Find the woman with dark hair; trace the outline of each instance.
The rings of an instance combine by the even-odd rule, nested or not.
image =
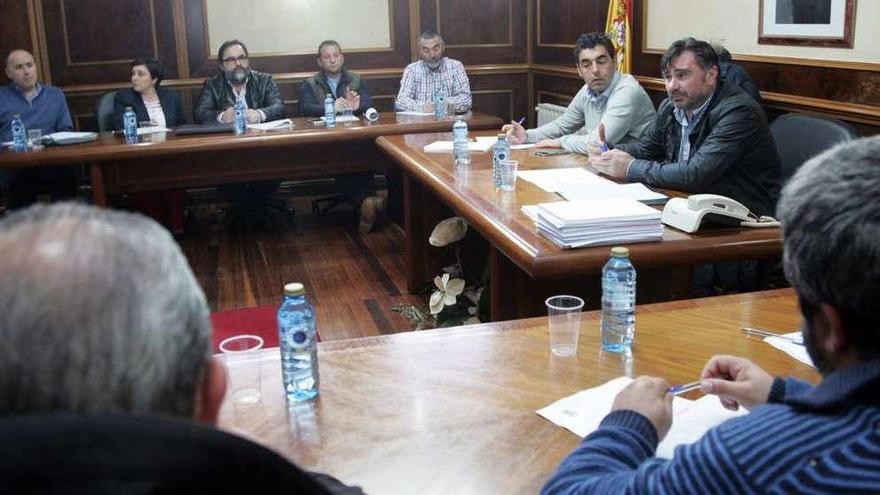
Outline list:
[[[160,61],[150,58],[137,58],[131,64],[131,87],[117,91],[114,102],[114,126],[116,130],[123,130],[123,117],[127,106],[134,110],[138,122],[150,121],[152,126],[171,128],[187,123],[178,92],[158,88],[165,74]],[[127,195],[133,206],[161,223],[175,234],[182,233],[184,228],[184,190],[179,190],[136,193]]]
[[[138,122],[151,121],[158,127],[175,127],[185,123],[185,119],[179,95],[176,91],[160,89],[159,86],[164,76],[164,71],[161,63],[157,60],[149,58],[138,58],[133,61],[131,67],[131,78],[132,88],[123,89],[117,92],[114,103],[114,125],[116,130],[123,130],[123,117],[126,107],[132,107],[137,117]]]

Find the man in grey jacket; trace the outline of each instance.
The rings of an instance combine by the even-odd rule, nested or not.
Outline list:
[[[587,154],[590,146],[599,146],[602,139],[614,144],[634,142],[646,134],[655,116],[654,106],[647,94],[632,75],[617,73],[615,61],[615,48],[606,35],[601,33],[585,33],[578,38],[574,51],[577,71],[585,83],[569,105],[564,114],[557,119],[536,129],[526,131],[517,121],[506,125],[501,129],[507,133],[511,144],[534,143],[539,147],[561,148],[567,151]],[[605,138],[599,136],[599,124],[604,126]],[[576,134],[582,127],[586,130],[587,134]]]
[[[733,84],[725,84],[719,77],[719,65],[716,53],[708,43],[690,38],[674,41],[662,58],[661,67],[669,97],[660,104],[652,131],[637,143],[615,144],[616,149],[590,157],[590,162],[601,172],[614,178],[643,182],[649,185],[694,193],[709,193],[727,196],[740,202],[757,215],[773,215],[780,187],[780,160],[763,111],[754,100]]]

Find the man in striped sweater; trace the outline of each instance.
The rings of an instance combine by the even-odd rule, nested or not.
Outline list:
[[[671,396],[663,379],[642,376],[616,397],[612,411],[564,462],[543,489],[543,494],[627,492],[656,493],[880,493],[880,258],[880,135],[840,145],[805,163],[784,189],[778,208],[784,236],[784,269],[798,296],[804,323],[802,333],[807,350],[824,379],[817,386],[791,379],[774,378],[750,361],[730,356],[713,356],[702,373],[702,391],[717,395],[727,408],[747,407],[752,413],[723,423],[694,444],[678,447],[672,460],[653,458],[659,440],[668,432],[672,421]]]

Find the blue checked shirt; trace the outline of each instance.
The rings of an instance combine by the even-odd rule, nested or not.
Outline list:
[[[448,101],[453,107],[455,112],[460,113],[468,111],[472,105],[472,98],[468,78],[462,63],[458,61],[447,57],[443,57],[439,68],[435,71],[430,70],[426,64],[421,60],[412,63],[407,66],[402,77],[395,107],[397,111],[421,111],[423,103],[432,101],[434,89],[438,84],[442,85],[446,92]]]
[[[690,142],[690,134],[697,126],[711,100],[713,95],[710,95],[703,104],[694,111],[689,122],[686,113],[683,109],[676,107],[673,112],[675,118],[681,127],[681,139],[679,151],[678,161],[686,163],[689,159],[691,143]]]

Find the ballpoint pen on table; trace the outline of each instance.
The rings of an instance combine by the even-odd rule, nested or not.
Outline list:
[[[701,388],[700,387],[700,381],[691,382],[675,386],[669,387],[668,392],[674,395],[677,395]]]
[[[773,337],[785,340],[798,345],[804,345],[802,341],[797,339],[765,330],[753,328],[746,327],[742,327],[741,330],[748,335],[756,336],[761,337]]]

